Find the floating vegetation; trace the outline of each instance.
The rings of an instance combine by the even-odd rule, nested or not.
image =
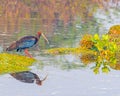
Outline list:
[[[95,62],[95,66],[92,67],[94,73],[97,74],[98,74],[100,70],[105,73],[108,73],[110,70],[110,68],[117,69],[115,70],[120,70],[120,62],[119,57],[120,59],[120,52],[119,54],[120,50],[119,51],[120,47],[120,40],[119,36],[120,32],[120,25],[116,25],[111,27],[109,32],[107,32],[109,33],[101,36],[100,36],[97,34],[93,35],[93,36],[89,34],[84,35],[79,44],[80,44],[80,46],[76,48],[55,48],[47,50],[47,53],[54,55],[59,55],[70,54],[74,54],[80,56],[80,60],[85,64],[94,64]]]
[[[92,41],[92,35],[89,34],[85,34],[81,40],[80,42],[80,46],[83,48],[88,49],[92,48],[94,44]]]
[[[111,27],[108,33],[110,37],[110,43],[111,41],[116,43],[117,47],[117,49],[116,56],[115,56],[117,60],[116,65],[115,66],[111,66],[112,68],[116,70],[120,70],[120,25],[115,25]]]
[[[113,26],[109,29],[108,35],[109,34],[119,34],[120,36],[120,25],[115,25]]]
[[[96,53],[91,50],[86,49],[86,48],[79,47],[77,48],[55,48],[47,50],[46,53],[54,55],[59,55],[70,54],[74,54],[78,55],[82,53],[87,53],[94,54]]]
[[[94,74],[95,72],[96,74],[99,73],[100,68],[102,71],[103,72],[108,73],[110,71],[109,67],[114,66],[115,66],[116,62],[117,62],[116,58],[117,46],[115,42],[109,42],[109,36],[107,35],[102,35],[101,39],[97,34],[95,34],[92,39],[92,42],[94,42],[94,46],[89,50],[97,51],[96,52],[95,58],[96,56],[95,65],[96,63],[95,67],[93,67]]]
[[[80,56],[80,60],[81,60],[83,64],[87,65],[93,62],[95,62],[96,58],[94,54],[83,54]]]
[[[36,60],[35,59],[24,56],[23,56],[16,54],[2,53],[0,53],[0,74],[11,73],[23,71],[29,70],[29,68],[28,67],[32,65]]]

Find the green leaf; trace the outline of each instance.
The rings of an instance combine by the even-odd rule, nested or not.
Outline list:
[[[104,73],[108,73],[110,71],[108,67],[107,68],[106,66],[102,68],[102,72]]]
[[[102,40],[108,41],[109,40],[109,36],[107,35],[102,35]]]
[[[116,51],[117,50],[117,46],[114,42],[110,42],[109,47],[110,51]]]
[[[99,73],[99,67],[95,67],[93,70],[94,73],[97,74]]]
[[[110,61],[112,64],[116,64],[117,62],[116,58],[115,57],[111,57],[110,60]]]
[[[94,51],[99,51],[97,47],[95,46],[94,46],[90,49]]]
[[[99,34],[95,34],[94,36],[94,40],[100,40],[99,36],[97,35]]]

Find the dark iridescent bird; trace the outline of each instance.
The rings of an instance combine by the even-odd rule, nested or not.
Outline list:
[[[41,81],[37,74],[34,73],[29,71],[22,71],[24,72],[11,73],[10,75],[16,79],[22,82],[27,83],[34,83],[36,80],[36,84],[41,85],[42,85],[42,83],[45,79],[46,81],[47,76],[42,80]]]
[[[20,51],[20,53],[23,49],[25,53],[25,54],[30,57],[32,58],[32,56],[28,51],[28,49],[32,47],[36,44],[37,44],[37,43],[39,40],[40,36],[44,36],[43,37],[49,44],[48,40],[42,32],[37,32],[37,35],[35,36],[27,36],[23,37],[20,39],[12,43],[6,50],[6,51],[10,51],[17,50],[17,52]]]

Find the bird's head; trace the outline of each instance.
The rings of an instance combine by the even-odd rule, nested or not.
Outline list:
[[[40,37],[42,33],[43,32],[37,32],[37,36]]]
[[[42,85],[42,81],[38,80],[36,80],[36,84],[40,86]]]
[[[34,77],[36,78],[36,84],[41,86],[43,81],[45,81],[46,80],[48,75],[46,75],[46,77],[42,80],[40,80],[38,76]]]
[[[45,35],[41,32],[37,32],[37,36],[39,39],[41,35],[47,42],[49,45],[49,42]]]

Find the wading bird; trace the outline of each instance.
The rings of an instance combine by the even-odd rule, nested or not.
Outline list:
[[[41,85],[42,85],[42,83],[45,79],[46,81],[47,76],[42,80],[39,79],[41,78],[37,77],[39,76],[34,73],[29,71],[22,71],[24,72],[11,73],[10,75],[16,79],[22,82],[27,83],[34,83],[36,80],[36,84]]]
[[[28,52],[28,48],[30,48],[34,46],[36,43],[37,45],[37,43],[39,40],[40,36],[44,36],[43,37],[48,43],[49,45],[49,41],[48,40],[42,32],[37,32],[37,35],[35,36],[26,36],[12,43],[6,50],[7,51],[17,50],[17,52],[22,52],[20,51],[24,50],[25,54],[30,57],[32,58],[32,55]]]

